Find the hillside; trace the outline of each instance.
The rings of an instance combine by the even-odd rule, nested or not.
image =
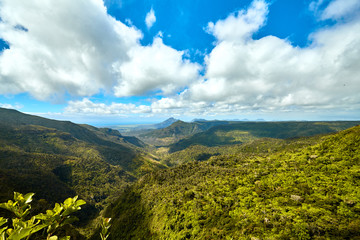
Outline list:
[[[264,138],[260,138],[252,140],[251,141],[239,144],[231,144],[220,146],[215,146],[211,147],[200,145],[193,145],[182,150],[171,153],[166,153],[161,156],[161,162],[169,166],[175,166],[186,163],[190,162],[199,161],[206,161],[216,156],[227,155],[252,154],[261,155],[273,153],[283,150],[286,147],[287,150],[292,150],[297,148],[311,145],[317,143],[321,136],[315,135],[317,136],[286,139]],[[161,148],[157,151],[160,152]]]
[[[56,121],[20,113],[14,110],[0,109],[0,189],[0,203],[12,197],[14,191],[25,193],[35,191],[37,199],[44,199],[50,204],[78,195],[88,203],[83,212],[83,224],[96,215],[124,188],[139,177],[149,172],[164,167],[139,147],[143,144],[139,139],[128,137],[124,138],[116,132],[106,129],[98,129],[90,126],[86,127],[69,122]]]
[[[175,122],[166,128],[154,130],[138,135],[139,138],[145,142],[157,146],[165,146],[176,142],[188,136],[201,132],[205,131],[214,126],[221,125],[225,125],[230,123],[226,121],[200,121],[188,123],[189,122],[184,122],[179,120]]]
[[[130,147],[132,147],[136,146],[141,148],[146,146],[146,144],[137,138],[132,136],[123,136],[118,130],[109,128],[97,128],[90,125],[83,124],[82,126],[88,129],[97,135],[97,137],[104,139],[104,140],[119,144],[126,145]]]
[[[113,217],[110,239],[360,239],[360,127],[358,126],[338,133],[326,136],[311,138],[308,145],[303,137],[298,145],[294,139],[272,152],[257,154],[246,152],[212,157],[209,161],[188,163],[172,168],[152,173],[143,177],[123,193],[114,207],[108,210],[108,215]],[[269,148],[272,144],[270,138],[268,144],[264,138],[263,143]],[[274,147],[279,143],[275,140]]]
[[[201,145],[210,147],[213,146],[220,146],[224,145],[245,143],[253,140],[265,137],[283,139],[309,136],[313,136],[319,134],[326,134],[346,129],[360,124],[359,121],[338,121],[334,122],[239,122],[215,126],[205,131],[190,136],[170,145],[169,150],[170,153],[182,150],[194,145]]]
[[[96,221],[92,221],[105,208],[105,216],[113,217],[110,239],[248,239],[252,238],[263,239],[360,239],[359,182],[360,177],[359,126],[337,133],[333,132],[356,125],[360,122],[248,122],[200,121],[189,123],[178,121],[166,128],[154,131],[149,136],[158,139],[174,138],[182,140],[170,146],[171,153],[158,154],[162,147],[153,155],[147,151],[151,148],[136,137],[124,136],[117,130],[48,119],[0,108],[0,203],[10,199],[14,191],[37,193],[33,210],[50,208],[54,202],[61,202],[66,198],[78,195],[88,203],[77,215],[80,219],[76,229],[88,238],[95,229]]]

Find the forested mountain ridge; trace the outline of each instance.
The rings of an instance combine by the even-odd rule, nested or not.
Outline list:
[[[108,129],[98,129],[94,127],[86,127],[69,122],[57,121],[25,114],[14,110],[0,109],[0,203],[12,198],[14,191],[25,193],[30,192],[36,192],[36,199],[44,199],[50,204],[78,195],[88,203],[81,213],[85,216],[82,220],[84,224],[115,198],[118,192],[141,176],[151,171],[165,167],[156,161],[140,147],[143,143],[138,139],[130,137],[122,137],[118,132],[114,132]]]
[[[100,138],[104,139],[104,140],[113,142],[119,144],[131,144],[135,146],[129,146],[132,147],[136,146],[141,148],[146,146],[146,144],[139,139],[135,137],[131,136],[123,136],[118,130],[109,128],[97,128],[93,126],[85,124],[80,125],[88,129],[93,132]]]
[[[195,145],[201,145],[209,147],[245,143],[257,139],[265,137],[281,139],[311,136],[319,134],[324,134],[331,133],[346,129],[360,124],[360,121],[343,121],[311,122],[312,121],[300,122],[293,121],[291,122],[230,122],[227,124],[223,124],[211,127],[207,130],[189,136],[174,143],[169,146],[169,151],[170,153],[182,150]]]
[[[20,126],[33,125],[45,127],[55,129],[62,132],[66,132],[70,134],[74,137],[80,140],[91,143],[101,145],[108,145],[109,143],[108,139],[105,139],[97,135],[96,132],[101,130],[97,128],[87,125],[88,126],[76,124],[69,121],[61,121],[49,119],[33,115],[22,113],[16,110],[10,109],[0,108],[0,122],[2,125],[15,127]],[[121,144],[123,142],[116,142]]]
[[[77,229],[88,238],[96,228],[96,221],[89,221],[98,216],[101,210],[108,206],[104,216],[113,218],[110,239],[310,239],[360,239],[360,185],[360,126],[336,133],[336,131],[359,124],[359,122],[258,122],[199,121],[191,124],[178,121],[162,132],[165,139],[172,133],[184,139],[177,143],[178,149],[170,154],[157,155],[142,141],[134,137],[124,136],[116,130],[47,119],[0,108],[0,203],[10,199],[14,191],[25,193],[35,192],[34,212],[39,208],[50,208],[52,203],[77,195],[88,203],[79,213],[80,220]]]
[[[113,208],[108,210],[108,214],[114,218],[110,238],[115,239],[360,239],[360,126],[326,136],[316,137],[310,146],[302,143],[295,149],[296,139],[273,152],[263,151],[263,154],[246,153],[223,156],[215,156],[204,162],[196,161],[146,175],[125,191]]]
[[[214,126],[221,125],[225,125],[230,123],[227,121],[208,121],[186,122],[179,120],[169,126],[165,128],[153,130],[139,135],[139,138],[148,143],[158,146],[168,145],[176,142],[181,139],[194,134],[205,131]]]

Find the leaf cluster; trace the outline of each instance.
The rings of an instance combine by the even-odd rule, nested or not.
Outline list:
[[[35,233],[46,228],[46,239],[51,240],[61,239],[59,240],[71,239],[67,236],[58,238],[58,236],[54,235],[55,231],[60,228],[77,220],[79,220],[75,217],[69,215],[81,209],[81,206],[87,203],[83,200],[78,200],[78,196],[66,199],[63,203],[56,203],[54,208],[46,211],[46,213],[40,213],[29,218],[28,215],[30,211],[32,199],[34,193],[29,193],[25,195],[15,192],[14,193],[14,201],[10,200],[5,203],[0,203],[0,207],[5,209],[13,213],[15,217],[11,219],[12,226],[4,226],[9,220],[2,217],[0,219],[0,234],[1,240],[7,239],[12,240],[28,239]]]

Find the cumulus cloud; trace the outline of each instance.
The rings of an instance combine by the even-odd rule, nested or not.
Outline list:
[[[156,21],[156,18],[155,13],[152,7],[149,12],[147,14],[145,20],[146,25],[149,30],[152,26],[153,26]]]
[[[334,106],[338,107],[359,105],[360,97],[358,93],[360,89],[359,77],[360,73],[360,32],[355,29],[360,29],[360,21],[353,21],[336,25],[330,28],[317,31],[311,35],[312,45],[304,48],[294,47],[289,41],[273,36],[267,36],[257,40],[253,39],[252,35],[266,22],[266,16],[268,7],[265,1],[254,1],[246,11],[242,10],[236,15],[232,14],[227,18],[211,25],[211,32],[218,40],[217,44],[205,60],[206,64],[205,78],[201,81],[193,82],[188,90],[189,98],[195,101],[203,101],[232,107],[225,109],[245,109],[243,107],[254,109],[289,109],[295,106],[300,108],[319,107],[327,107]],[[253,21],[243,19],[256,19]]]
[[[172,93],[181,86],[188,86],[180,94],[167,96],[152,102],[149,106],[128,104],[124,105],[120,104],[103,105],[91,103],[88,99],[78,102],[71,102],[70,106],[79,111],[98,111],[112,113],[126,113],[135,114],[140,111],[147,115],[164,114],[179,116],[208,116],[276,112],[298,112],[300,117],[303,113],[316,114],[322,111],[330,116],[332,110],[341,111],[358,111],[360,107],[360,84],[359,80],[360,72],[360,31],[360,23],[357,19],[336,24],[334,26],[318,30],[309,36],[310,46],[302,48],[294,46],[288,40],[279,38],[275,36],[266,36],[260,39],[253,39],[253,35],[267,22],[268,5],[265,1],[255,0],[247,10],[242,10],[214,23],[209,23],[208,31],[216,37],[217,41],[215,47],[205,58],[205,72],[203,78],[196,76],[200,66],[183,60],[183,53],[170,48],[163,44],[160,38],[155,39],[153,45],[135,48],[129,53],[130,61],[120,66],[118,71],[123,76],[115,91],[116,96],[128,96],[142,94],[148,89],[157,89],[165,93]],[[161,72],[159,66],[165,66],[166,72]]]
[[[151,46],[139,46],[131,49],[129,52],[130,61],[120,65],[118,70],[121,75],[121,79],[118,84],[114,89],[115,95],[119,97],[146,94],[148,90],[157,91],[161,91],[162,94],[170,94],[186,86],[188,83],[197,79],[200,66],[197,64],[192,63],[188,60],[184,59],[184,52],[176,50],[168,46],[164,45],[162,39],[156,36]]]
[[[246,10],[241,10],[229,16],[224,20],[220,20],[215,23],[211,22],[208,24],[207,31],[212,34],[220,41],[230,40],[231,41],[241,41],[250,38],[253,33],[257,31],[260,27],[264,25],[266,21],[266,16],[268,12],[268,6],[265,1],[261,0],[256,0],[251,3],[250,7]]]
[[[107,14],[102,0],[61,0],[54,8],[53,1],[48,0],[40,1],[0,0],[0,37],[10,45],[10,49],[4,50],[0,56],[0,94],[13,94],[28,92],[38,99],[43,100],[67,94],[85,97],[80,101],[70,101],[64,112],[69,113],[122,115],[131,114],[187,114],[199,115],[234,114],[252,111],[276,111],[334,109],[360,109],[360,36],[359,1],[347,0],[334,0],[326,5],[327,1],[320,0],[312,2],[312,9],[319,12],[323,20],[332,19],[334,25],[316,31],[309,36],[309,46],[301,48],[294,46],[287,40],[272,36],[266,36],[260,39],[254,39],[253,35],[266,24],[270,6],[263,0],[254,0],[247,9],[238,11],[225,18],[208,24],[205,30],[216,38],[214,48],[205,57],[204,70],[199,64],[187,61],[185,51],[179,51],[164,44],[159,33],[151,45],[142,46],[139,42],[143,34],[133,26],[123,24]],[[104,90],[118,97],[138,96],[150,93],[164,96],[146,105],[112,103],[108,105],[91,101],[89,97]],[[154,11],[150,9],[148,24],[149,29],[156,20]],[[198,75],[203,69],[204,75]]]
[[[101,0],[77,1],[66,0],[58,2],[55,6],[51,0],[39,1],[1,0],[0,14],[2,21],[0,25],[0,37],[9,43],[10,49],[5,50],[0,57],[0,80],[1,88],[0,93],[14,93],[29,92],[38,99],[44,100],[56,94],[60,95],[67,92],[73,95],[85,96],[95,94],[101,89],[109,90],[115,81],[112,68],[114,63],[128,60],[127,50],[136,45],[141,33],[133,27],[129,27],[109,16]]]
[[[95,115],[124,115],[140,113],[147,113],[151,112],[150,106],[142,105],[137,106],[133,104],[113,103],[109,105],[102,103],[95,103],[87,98],[82,99],[84,100],[78,101],[70,101],[65,109],[65,113],[69,114],[70,113],[82,114]]]
[[[156,38],[151,46],[142,47],[139,41],[143,34],[133,26],[128,26],[108,15],[102,0],[83,0],[77,1],[63,0],[55,5],[52,0],[37,1],[1,0],[0,16],[2,20],[0,24],[0,37],[10,45],[10,49],[5,50],[0,56],[0,94],[16,94],[24,92],[28,92],[34,97],[40,100],[57,99],[66,94],[74,96],[91,96],[100,92],[114,93],[118,96],[127,96],[133,94],[141,94],[151,91],[161,91],[168,93],[183,86],[197,75],[198,66],[182,59],[183,53],[163,44],[161,39]]]

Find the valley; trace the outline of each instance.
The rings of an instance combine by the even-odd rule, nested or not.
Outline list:
[[[34,209],[50,207],[55,203],[76,195],[88,202],[77,215],[80,221],[74,225],[76,239],[98,239],[96,233],[100,216],[112,217],[109,239],[232,239],[327,239],[355,239],[360,237],[358,229],[360,218],[359,180],[360,142],[359,121],[309,122],[274,122],[212,121],[200,120],[189,122],[171,119],[146,129],[130,128],[124,134],[119,128],[102,128],[43,118],[0,107],[0,203],[11,199],[14,191],[25,193],[35,192]],[[131,132],[140,133],[131,136]],[[1,209],[0,214],[7,214]]]

